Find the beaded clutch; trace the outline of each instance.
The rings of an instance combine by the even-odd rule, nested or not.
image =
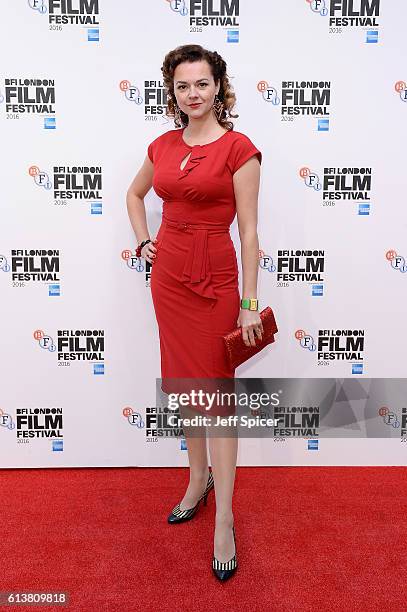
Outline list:
[[[269,306],[260,312],[260,316],[263,327],[263,332],[261,341],[255,334],[256,346],[246,346],[243,340],[241,327],[237,328],[225,336],[223,336],[229,361],[232,368],[235,368],[248,359],[259,352],[268,345],[275,341],[274,335],[278,330],[272,309]]]

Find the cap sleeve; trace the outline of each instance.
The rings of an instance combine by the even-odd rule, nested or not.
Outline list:
[[[154,146],[155,140],[148,145],[147,153],[148,151],[148,156],[151,162],[155,161],[154,160]]]
[[[258,158],[261,165],[262,154],[245,134],[239,134],[239,137],[233,143],[228,157],[227,164],[232,174],[233,174],[247,161],[255,154]]]

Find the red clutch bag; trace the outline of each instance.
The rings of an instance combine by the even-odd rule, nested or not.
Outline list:
[[[274,335],[278,330],[272,309],[269,306],[260,312],[260,316],[263,327],[263,332],[261,342],[255,334],[256,346],[246,346],[243,340],[241,327],[237,328],[225,336],[223,336],[229,361],[232,368],[235,368],[248,359],[259,352],[268,345],[275,341]]]

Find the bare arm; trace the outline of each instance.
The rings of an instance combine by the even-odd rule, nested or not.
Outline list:
[[[144,204],[144,197],[152,187],[153,173],[153,164],[147,155],[143,164],[131,183],[128,189],[126,197],[127,210],[131,224],[136,236],[138,245],[144,240],[150,238],[147,225],[145,205]],[[150,243],[142,248],[142,255],[151,263],[151,255],[156,249]]]
[[[233,181],[236,203],[238,225],[241,244],[241,255],[243,280],[242,287],[242,298],[257,298],[258,265],[259,259],[259,244],[257,231],[258,213],[258,199],[260,179],[260,163],[256,157],[252,157],[233,174]],[[259,312],[241,309],[238,322],[242,327],[243,337],[245,344],[255,346],[254,333],[254,328],[258,326],[262,328]]]

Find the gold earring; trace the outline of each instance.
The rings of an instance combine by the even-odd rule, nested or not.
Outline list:
[[[174,120],[182,125],[182,123],[179,106],[178,105],[175,101],[174,104]]]
[[[213,105],[213,109],[216,116],[218,120],[218,122],[221,118],[224,107],[224,104],[221,102],[216,93]]]
[[[174,121],[177,125],[177,122],[181,124],[182,125],[180,110],[178,104],[177,104],[175,96],[172,96],[169,92],[167,95],[167,100],[171,100],[173,101],[174,111]]]
[[[175,123],[180,122],[180,113],[179,108],[176,102],[174,102],[174,121],[177,122]]]

